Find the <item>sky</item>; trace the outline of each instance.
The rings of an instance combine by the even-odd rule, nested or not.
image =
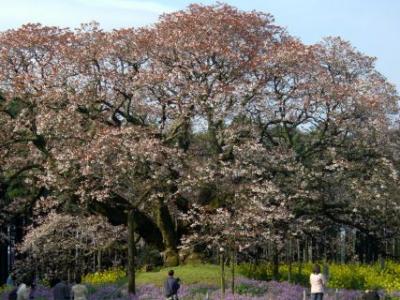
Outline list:
[[[367,55],[377,57],[376,68],[392,82],[400,92],[400,0],[394,0],[246,0],[221,1],[244,10],[256,10],[271,13],[275,18],[277,24],[287,28],[289,33],[299,38],[306,44],[316,43],[326,36],[339,36],[349,41],[359,50]],[[150,25],[155,22],[161,14],[183,9],[193,2],[213,5],[216,1],[155,0],[0,0],[0,31],[16,28],[26,23],[40,23],[47,25],[76,28],[79,24],[94,21],[99,22],[104,29]]]

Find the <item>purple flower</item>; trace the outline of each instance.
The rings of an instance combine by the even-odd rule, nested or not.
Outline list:
[[[308,292],[310,291],[302,286],[286,282],[268,281],[260,281],[243,278],[238,278],[236,285],[237,289],[235,295],[228,289],[225,294],[225,300],[302,300],[304,291]],[[136,295],[129,295],[127,292],[127,286],[108,285],[98,286],[89,288],[92,292],[89,296],[89,300],[104,300],[108,299],[121,300],[152,300],[165,299],[162,288],[149,284],[139,286]],[[209,300],[221,300],[221,290],[215,285],[194,284],[192,285],[183,285],[179,291],[179,296],[181,300],[205,300],[207,295]],[[39,286],[35,289],[34,296],[36,300],[43,300],[52,299],[52,291],[49,287]],[[338,299],[343,300],[353,300],[358,298],[363,293],[353,290],[338,290]],[[328,289],[325,294],[324,300],[336,300],[336,291],[333,289]],[[0,293],[0,299],[7,300],[8,292]],[[400,292],[394,292],[392,296],[398,296]]]

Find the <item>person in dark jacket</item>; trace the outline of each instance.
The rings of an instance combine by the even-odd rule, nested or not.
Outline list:
[[[177,294],[180,287],[179,280],[180,282],[179,278],[174,278],[174,271],[172,270],[171,269],[168,273],[168,277],[164,285],[164,289],[166,298],[168,300],[178,300],[178,298]]]
[[[56,282],[55,286],[53,288],[53,299],[56,300],[70,300],[70,288],[66,282],[66,279],[64,278],[61,280],[58,279],[54,282]]]

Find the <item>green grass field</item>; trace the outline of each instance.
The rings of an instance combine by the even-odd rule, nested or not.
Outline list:
[[[220,270],[219,266],[207,264],[200,264],[196,265],[186,265],[169,268],[163,268],[157,271],[153,272],[139,272],[137,275],[137,284],[154,284],[161,287],[165,279],[169,270],[174,270],[175,276],[180,278],[184,284],[194,284],[198,283],[205,284],[218,284],[220,280]],[[228,281],[231,277],[230,269],[226,267],[225,272],[225,277]]]
[[[332,288],[362,290],[375,288],[388,291],[400,291],[400,264],[389,260],[383,270],[378,263],[372,265],[354,264],[329,264],[329,274],[328,287]],[[175,270],[175,276],[181,278],[183,284],[189,285],[193,284],[220,285],[220,269],[218,265],[204,264],[198,264],[196,265],[186,265],[169,268],[162,268],[155,271],[147,272],[140,271],[136,275],[136,281],[138,285],[149,284],[153,284],[161,287],[170,269]],[[84,281],[91,284],[116,283],[125,284],[127,280],[125,270],[121,269],[113,269],[105,271],[89,274],[85,277]],[[243,264],[237,267],[237,277],[243,277],[261,280],[271,280],[271,266],[265,262],[257,265]],[[301,269],[298,264],[293,264],[291,282],[303,285],[308,286],[309,275],[312,267],[311,263],[302,264]],[[280,267],[280,281],[288,281],[288,266],[283,264]],[[225,272],[225,279],[228,284],[231,279],[231,274],[230,269],[226,267]]]

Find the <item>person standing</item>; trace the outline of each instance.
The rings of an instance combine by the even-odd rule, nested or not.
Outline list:
[[[53,288],[53,299],[56,300],[70,300],[70,289],[66,282],[66,281],[63,277],[63,280],[61,280],[57,279],[56,282],[55,286]]]
[[[177,294],[180,287],[179,281],[181,280],[178,278],[175,279],[174,276],[174,271],[172,270],[171,269],[168,273],[168,277],[166,281],[165,282],[164,287],[165,295],[167,300],[178,300],[178,296]]]
[[[17,300],[27,300],[31,299],[31,292],[33,281],[32,279],[25,279],[18,287],[17,291],[16,292],[17,296]]]
[[[79,274],[75,280],[76,284],[72,286],[71,293],[71,299],[74,300],[87,300],[88,296],[88,290],[86,286],[82,284],[81,283],[81,277]]]
[[[313,268],[312,274],[310,275],[311,295],[311,300],[323,300],[324,288],[326,284],[326,281],[324,277],[321,273],[320,265],[316,264],[315,264]]]
[[[6,283],[7,286],[10,287],[14,287],[14,282],[13,275],[14,274],[10,273],[7,278]]]

